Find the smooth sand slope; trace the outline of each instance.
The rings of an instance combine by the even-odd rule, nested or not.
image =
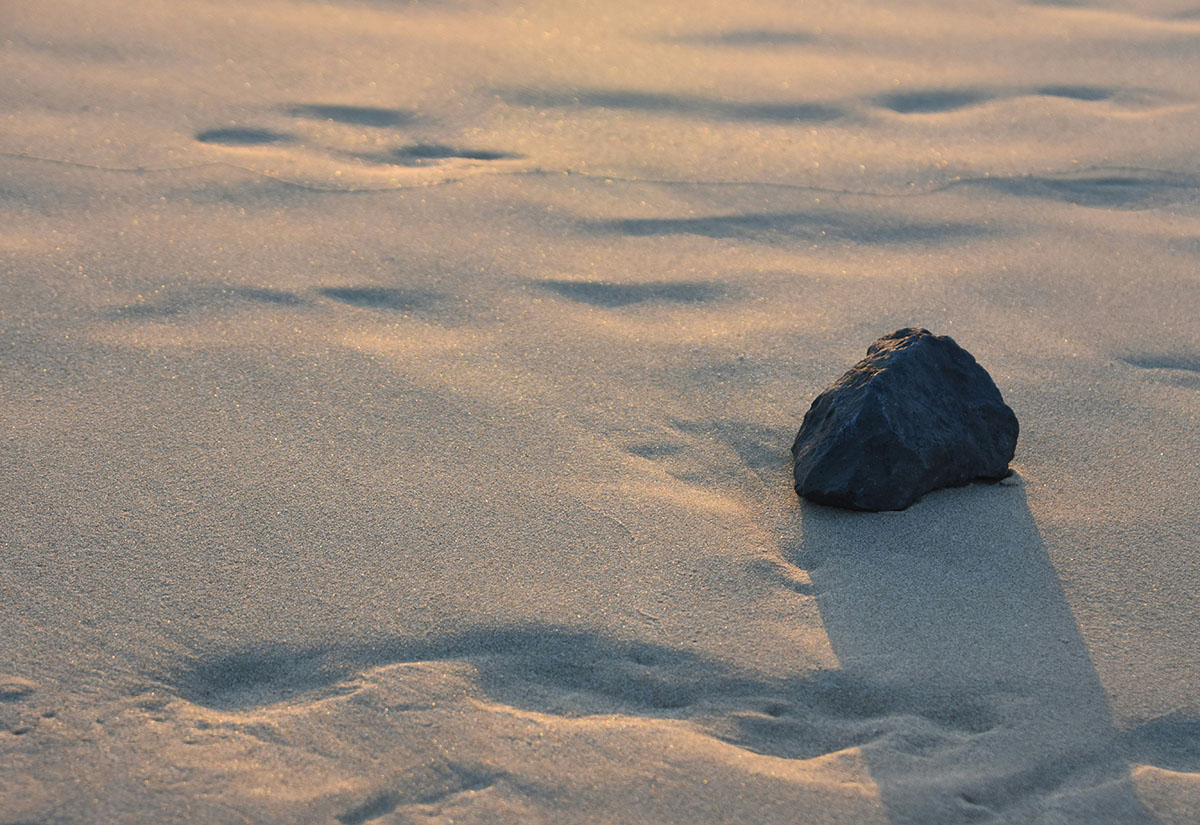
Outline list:
[[[973,3],[287,2],[63,0],[0,9],[0,825],[67,823],[1194,823],[1200,820],[1200,214],[1200,14],[1185,2]],[[989,370],[1023,425],[1012,480],[934,493],[902,513],[856,514],[801,503],[792,493],[788,449],[808,404],[880,335],[910,324],[953,336]]]

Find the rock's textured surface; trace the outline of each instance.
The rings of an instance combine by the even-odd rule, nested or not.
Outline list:
[[[986,371],[948,336],[936,336],[924,329],[901,329],[872,343],[864,359],[815,399],[805,418],[792,448],[796,489],[801,496],[819,503],[868,511],[903,509],[932,489],[965,484],[976,478],[998,480],[1007,476],[1018,436],[1018,421]]]

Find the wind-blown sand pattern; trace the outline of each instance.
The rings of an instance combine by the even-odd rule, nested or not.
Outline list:
[[[679,3],[65,0],[8,4],[0,14],[0,416],[0,825],[95,823],[1178,823],[1200,822],[1200,155],[1200,14],[1186,2]],[[798,501],[787,452],[808,404],[880,335],[911,325],[954,336],[990,372],[1022,423],[1013,479],[933,493],[901,513],[851,514]]]

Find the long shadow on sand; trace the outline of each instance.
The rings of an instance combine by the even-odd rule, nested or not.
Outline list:
[[[1130,778],[1129,761],[1143,733],[1122,734],[1115,729],[1104,691],[1049,559],[1021,486],[973,487],[937,492],[901,513],[853,513],[803,503],[802,542],[795,562],[809,571],[827,635],[844,671],[896,686],[928,707],[934,700],[988,710],[997,723],[984,729],[947,732],[898,723],[891,735],[862,749],[892,823],[957,823],[993,819],[1028,822],[1149,823],[1157,820],[1139,801]]]

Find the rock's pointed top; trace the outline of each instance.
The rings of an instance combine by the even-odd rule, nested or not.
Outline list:
[[[903,328],[878,339],[869,346],[867,352],[868,357],[884,349],[900,349],[911,345],[926,337],[935,338],[944,338],[953,341],[946,336],[937,336],[923,328]]]

